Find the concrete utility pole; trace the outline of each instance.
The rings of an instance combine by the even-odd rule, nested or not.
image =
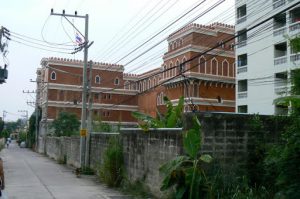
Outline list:
[[[88,31],[89,15],[87,14],[84,16],[77,15],[77,11],[75,11],[75,15],[65,14],[65,10],[64,9],[62,14],[54,13],[52,8],[51,11],[51,15],[54,15],[64,17],[84,38],[84,43],[83,47],[84,49],[84,56],[83,77],[83,81],[82,102],[82,107],[81,120],[80,141],[80,163],[82,168],[86,167],[85,166],[85,160],[86,142],[87,126],[86,122],[87,114],[87,77],[88,53],[88,49],[93,43],[92,41],[89,45],[88,35]],[[85,35],[83,36],[77,28],[69,21],[67,17],[82,18],[86,19],[85,20]]]
[[[93,62],[91,60],[89,63],[89,73],[88,90],[88,114],[88,120],[87,127],[88,133],[86,137],[86,142],[85,159],[85,166],[87,167],[89,166],[90,158],[89,160],[90,142],[90,134],[92,131],[92,98],[93,100],[92,91],[92,66]]]
[[[22,116],[26,118],[26,127],[28,127],[28,111],[26,110],[18,110],[18,112],[26,113],[24,114],[26,115]]]

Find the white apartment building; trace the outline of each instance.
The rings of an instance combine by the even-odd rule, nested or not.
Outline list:
[[[240,113],[256,113],[269,115],[278,114],[287,114],[289,108],[273,104],[273,100],[281,96],[288,95],[291,87],[289,79],[294,69],[300,67],[300,54],[293,51],[290,47],[288,39],[294,37],[300,33],[300,7],[296,6],[289,10],[279,15],[279,14],[272,20],[259,27],[252,31],[246,32],[237,38],[236,42],[236,64],[237,68],[236,83],[236,111]],[[236,0],[236,32],[241,33],[261,21],[273,15],[282,11],[292,5],[299,2],[300,0]]]

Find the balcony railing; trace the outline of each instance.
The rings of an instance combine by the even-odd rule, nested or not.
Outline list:
[[[276,0],[278,1],[273,1],[273,9],[275,9],[284,5],[285,5],[285,0]]]
[[[284,57],[279,57],[274,59],[274,65],[279,65],[287,63],[287,56],[282,56]]]
[[[237,24],[239,24],[245,22],[247,20],[247,16],[246,15],[237,19]]]
[[[286,34],[287,30],[286,27],[282,27],[282,28],[275,29],[273,32],[273,36],[275,37],[276,36],[280,36]]]
[[[275,87],[275,93],[280,95],[284,94],[288,94],[290,90],[288,86],[279,86]]]
[[[290,61],[293,62],[300,61],[300,54],[294,54],[290,56]]]
[[[239,41],[237,45],[237,48],[239,48],[243,47],[247,45],[247,40],[242,40],[244,41]]]
[[[239,74],[242,73],[247,72],[247,66],[241,66],[243,67],[238,67],[237,73]]]
[[[293,23],[289,26],[289,30],[290,32],[299,31],[300,29],[300,21],[298,21]]]
[[[242,91],[244,92],[238,92],[238,99],[243,99],[249,97],[247,95],[247,91]]]

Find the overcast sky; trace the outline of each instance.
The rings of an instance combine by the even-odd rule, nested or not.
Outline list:
[[[219,0],[207,0],[197,8],[135,52],[124,58],[129,52],[157,33],[190,9],[201,2],[201,0],[21,0],[0,0],[1,4],[0,13],[0,26],[4,26],[12,32],[11,41],[9,42],[7,59],[0,58],[0,67],[8,62],[9,77],[6,83],[0,85],[0,113],[2,118],[3,110],[7,111],[6,120],[15,120],[23,115],[19,110],[28,110],[30,116],[34,109],[25,102],[35,102],[35,94],[24,94],[23,91],[35,91],[35,83],[31,83],[30,79],[36,80],[36,70],[40,65],[40,60],[44,57],[61,57],[83,59],[83,51],[74,55],[68,54],[73,50],[66,50],[74,47],[76,31],[64,18],[57,16],[50,16],[50,11],[52,7],[55,13],[62,13],[63,8],[69,14],[74,14],[75,9],[81,15],[89,14],[89,40],[94,42],[89,51],[89,60],[124,64],[126,72],[138,73],[161,66],[162,61],[161,57],[166,50],[167,42],[163,42],[155,48],[139,58],[135,58],[155,44],[165,39],[168,35],[193,19],[215,4]],[[225,0],[222,4],[197,20],[196,22],[202,24],[209,24],[213,22],[234,23],[234,0]],[[68,18],[84,34],[84,20],[77,18]],[[65,46],[57,45],[52,45],[53,43],[66,44]],[[60,51],[59,53],[49,51]],[[29,38],[41,40],[37,41]],[[41,49],[51,50],[46,51]]]

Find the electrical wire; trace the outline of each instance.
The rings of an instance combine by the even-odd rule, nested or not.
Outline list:
[[[72,54],[70,53],[65,52],[61,51],[58,51],[46,49],[30,45],[19,41],[15,40],[12,39],[11,41],[16,43],[21,44],[25,46],[37,49],[46,51],[50,52],[54,52],[64,54]]]

